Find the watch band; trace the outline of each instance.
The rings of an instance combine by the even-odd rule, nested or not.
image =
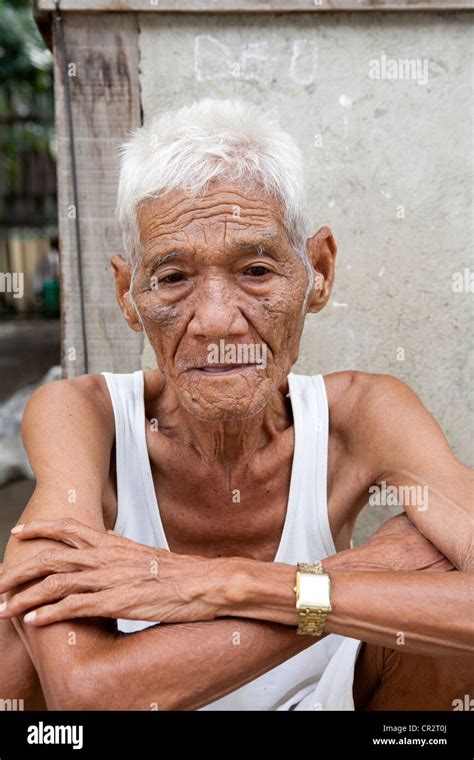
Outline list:
[[[313,563],[298,563],[298,570],[301,572],[306,572],[316,574],[323,574],[323,566],[321,560],[318,560]]]
[[[308,607],[298,610],[300,618],[299,624],[297,628],[297,634],[303,634],[307,635],[320,636],[323,632],[325,624],[330,608],[313,608]],[[324,574],[322,562],[319,560],[312,564],[306,563],[298,563],[298,572],[316,574]]]

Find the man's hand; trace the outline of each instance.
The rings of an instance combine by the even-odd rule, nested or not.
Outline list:
[[[72,519],[59,520],[35,520],[13,529],[12,534],[20,540],[46,538],[61,542],[56,549],[49,549],[5,571],[0,579],[0,593],[10,592],[23,584],[44,579],[13,595],[0,613],[0,618],[8,618],[30,612],[23,618],[26,623],[39,626],[69,619],[105,617],[172,623],[210,620],[217,616],[219,609],[219,573],[215,571],[222,560],[211,560],[195,556],[181,555],[143,545],[117,535],[111,531],[106,532],[95,530]]]
[[[323,561],[324,568],[329,572],[333,569],[352,571],[387,571],[391,570],[445,572],[455,569],[451,562],[428,540],[420,532],[417,528],[404,513],[388,519],[363,546],[341,552],[328,558]]]
[[[26,614],[24,621],[33,625],[42,625],[74,618],[118,618],[172,623],[211,620],[223,614],[233,614],[226,605],[228,601],[220,591],[226,570],[220,571],[224,563],[232,570],[232,560],[211,560],[195,556],[181,555],[143,545],[112,533],[95,530],[72,519],[62,520],[34,520],[12,534],[19,539],[48,538],[61,542],[57,549],[49,549],[6,571],[0,581],[0,593],[10,591],[26,583],[41,580],[12,596],[0,616],[4,618]],[[454,569],[451,563],[423,536],[404,514],[387,521],[364,546],[342,552],[324,560],[325,570],[363,571],[414,570],[446,571]]]

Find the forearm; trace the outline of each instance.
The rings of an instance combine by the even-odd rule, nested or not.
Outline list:
[[[242,686],[285,661],[315,642],[311,637],[298,636],[293,629],[280,625],[246,620],[223,619],[209,622],[156,626],[137,633],[117,636],[111,646],[101,652],[99,657],[92,657],[87,664],[88,677],[93,684],[93,705],[86,689],[82,693],[78,709],[192,710],[203,706]]]
[[[132,634],[117,633],[111,620],[72,620],[36,628],[27,625],[19,618],[13,618],[13,623],[37,671],[49,710],[190,710],[199,708],[240,687],[294,656],[315,642],[311,637],[298,636],[292,628],[269,622],[240,619],[223,619],[201,622],[152,626]]]
[[[474,598],[474,574],[454,571],[445,573],[428,572],[370,571],[349,571],[342,569],[339,554],[323,561],[324,568],[330,573],[332,581],[332,611],[327,617],[325,632],[357,638],[370,643],[395,649],[403,644],[404,651],[432,656],[474,654],[474,626],[472,613]],[[296,568],[290,565],[257,563],[247,560],[237,560],[235,576],[238,580],[229,607],[224,610],[229,615],[278,622],[291,626],[298,625],[298,616],[295,607],[294,585]]]
[[[441,574],[418,572],[351,573],[335,571],[332,575],[334,594],[334,608],[328,620],[327,631],[357,638],[371,643],[422,655],[435,656],[474,654],[474,625],[473,614],[474,592],[474,574],[455,571]]]
[[[39,674],[48,708],[54,710],[193,710],[218,699],[294,656],[314,642],[311,637],[297,636],[294,630],[281,625],[247,620],[224,619],[208,622],[154,626],[133,634],[112,633],[91,623],[71,621],[32,630],[15,621],[28,641],[28,648]]]
[[[417,473],[401,470],[384,472],[378,479],[379,484],[400,489],[417,489],[419,503],[412,504],[407,496],[404,506],[406,514],[422,534],[446,556],[458,570],[470,572],[474,571],[474,511],[472,494],[474,486],[474,475],[471,469],[449,456],[431,464],[434,469],[421,470]]]
[[[151,626],[133,634],[124,634],[113,630],[112,621],[100,620],[75,620],[34,628],[15,617],[14,625],[38,673],[48,708],[54,710],[152,710],[185,710],[196,709],[229,693],[299,653],[315,641],[310,637],[298,636],[293,629],[278,624],[240,619],[224,619],[202,622]]]

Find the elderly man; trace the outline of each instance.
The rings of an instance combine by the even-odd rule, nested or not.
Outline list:
[[[319,312],[327,303],[333,282],[336,245],[326,226],[311,236],[299,152],[291,138],[273,118],[242,102],[205,100],[159,118],[137,131],[123,148],[118,207],[129,259],[113,258],[119,304],[131,329],[145,332],[157,357],[157,371],[91,376],[51,383],[33,395],[24,417],[23,436],[38,486],[8,544],[0,590],[8,599],[1,613],[3,645],[12,645],[0,696],[26,697],[26,707],[89,709],[453,709],[454,699],[462,699],[473,679],[473,523],[471,471],[454,457],[439,427],[411,390],[395,378],[352,371],[307,377],[292,374],[306,314]],[[405,514],[387,522],[364,547],[350,548],[351,530],[373,487],[423,495],[404,504]]]

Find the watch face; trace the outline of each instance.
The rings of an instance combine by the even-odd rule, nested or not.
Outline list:
[[[330,577],[326,574],[303,573],[298,573],[299,577],[298,589],[299,593],[297,604],[297,609],[314,608],[330,609]]]

